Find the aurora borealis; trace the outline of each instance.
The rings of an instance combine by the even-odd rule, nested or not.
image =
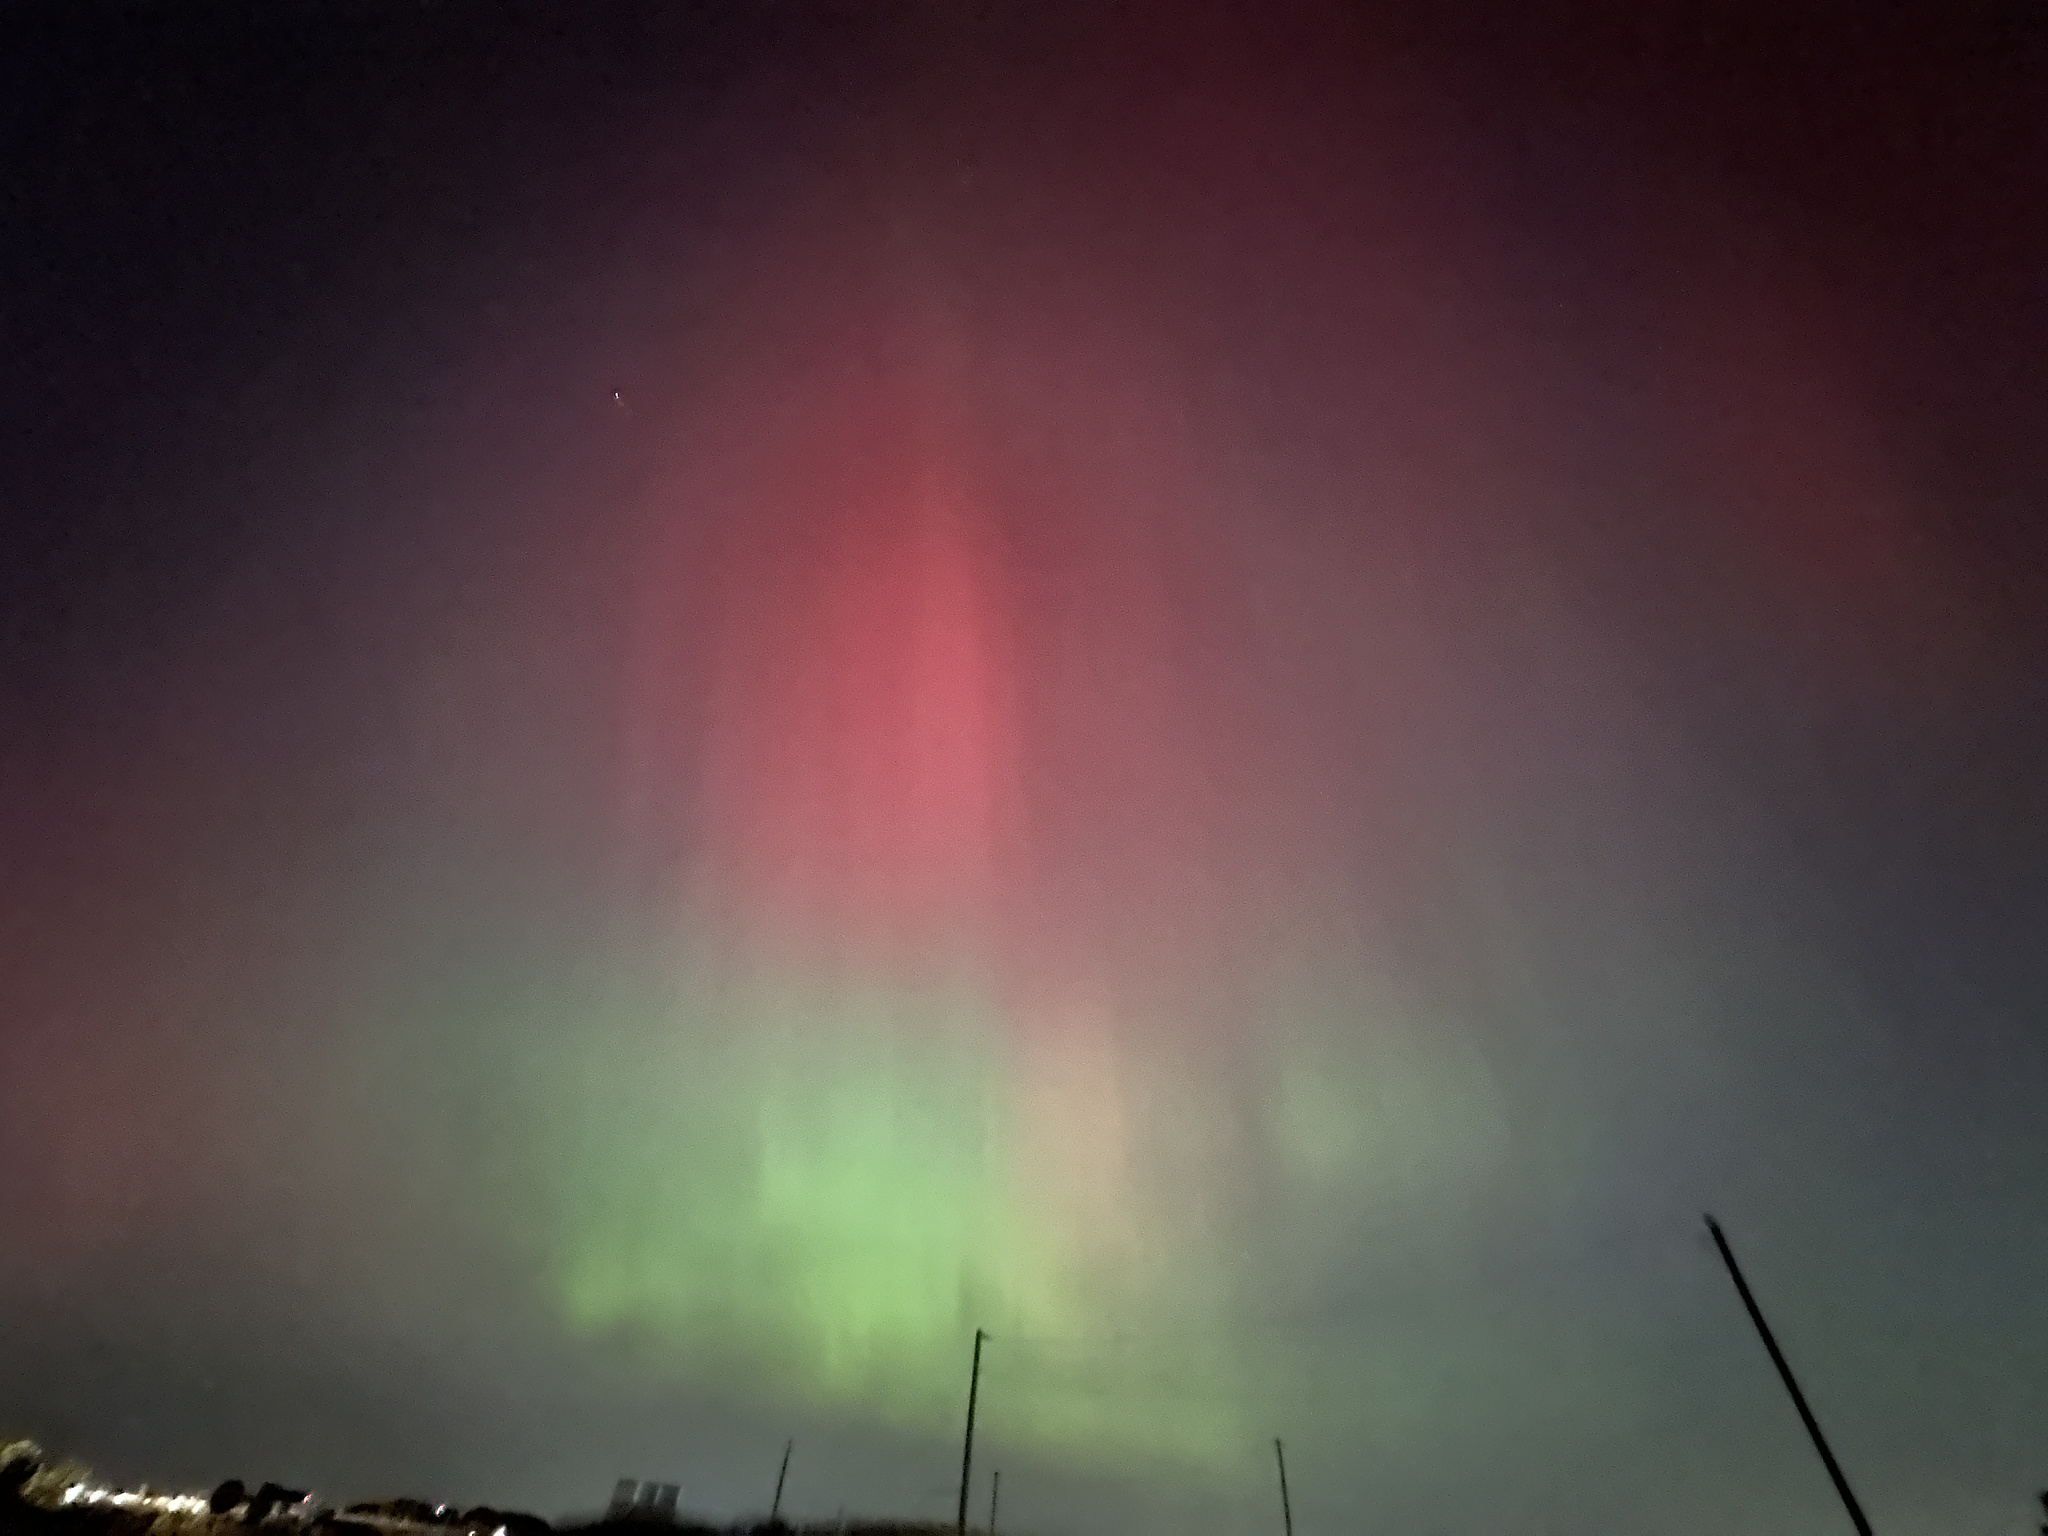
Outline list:
[[[1120,10],[1114,7],[423,6],[131,9],[103,33],[55,7],[7,23],[5,162],[23,168],[0,239],[0,513],[0,1427],[158,1486],[266,1476],[330,1493],[592,1510],[620,1475],[669,1479],[707,1516],[759,1512],[792,1435],[788,1514],[951,1517],[971,1338],[987,1329],[974,1510],[1000,1466],[1005,1527],[1032,1536],[1277,1529],[1271,1441],[1284,1436],[1299,1531],[1768,1533],[1846,1528],[1698,1224],[1723,1218],[1856,1487],[1886,1536],[2019,1531],[2048,1466],[2048,1138],[2043,1138],[2048,590],[2036,510],[2048,479],[2041,38],[1979,15],[1877,20],[1445,7]]]

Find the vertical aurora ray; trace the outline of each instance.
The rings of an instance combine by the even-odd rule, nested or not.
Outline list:
[[[1020,1340],[1097,1335],[1131,1308],[1209,1284],[1148,1273],[1168,1250],[1140,1171],[1144,1106],[1112,1003],[1036,973],[1016,932],[1030,887],[1024,651],[991,528],[953,446],[912,430],[918,449],[891,463],[873,435],[819,433],[840,451],[806,461],[759,524],[740,522],[723,546],[707,705],[692,748],[661,755],[667,784],[638,791],[695,832],[668,931],[669,1018],[626,1081],[597,1081],[557,1196],[569,1233],[556,1283],[576,1325],[651,1333],[680,1361],[722,1358],[767,1396],[863,1410],[915,1429],[942,1429],[957,1415],[959,1341],[979,1325]],[[1095,1369],[1027,1355],[995,1422],[1014,1438],[1100,1453],[1225,1454],[1238,1429],[1220,1398],[1146,1389],[1141,1372],[1106,1386]],[[1228,1363],[1207,1350],[1201,1368],[1216,1377]]]
[[[1309,602],[1340,600],[1307,546],[1245,543],[1219,488],[1231,475],[1118,340],[1078,315],[1052,345],[995,315],[914,324],[890,314],[882,366],[826,355],[735,395],[771,405],[725,433],[724,463],[690,465],[685,500],[655,512],[690,532],[643,572],[650,614],[631,701],[633,838],[668,850],[645,969],[658,977],[616,1029],[588,1032],[580,1098],[548,1162],[555,1292],[578,1330],[630,1334],[656,1358],[759,1396],[942,1434],[955,1427],[964,1339],[992,1330],[990,1433],[1074,1462],[1257,1465],[1282,1385],[1242,1320],[1247,1307],[1317,1305],[1277,1233],[1398,1230],[1477,1197],[1502,1154],[1498,1087],[1360,937],[1319,821],[1340,787],[1314,717],[1266,695],[1276,669],[1329,671],[1329,659],[1285,654],[1297,616],[1262,609],[1257,567],[1272,566]],[[1427,1371],[1396,1345],[1364,1365],[1390,1385],[1374,1421],[1391,1442],[1419,1432]]]

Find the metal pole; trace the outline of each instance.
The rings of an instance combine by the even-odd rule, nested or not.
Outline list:
[[[1282,1441],[1277,1436],[1274,1442],[1279,1473],[1279,1481],[1283,1508],[1284,1536],[1292,1536],[1291,1507],[1289,1499]]]
[[[1872,1536],[1872,1529],[1831,1450],[1745,1279],[1718,1222],[1708,1213],[1705,1223],[1751,1318],[1836,1489],[1859,1536]]]
[[[967,1511],[980,1362],[983,1342],[986,1335],[982,1329],[977,1328],[974,1338],[973,1358],[963,1451],[963,1457],[957,1520],[959,1536],[964,1536],[967,1528]]]
[[[990,1512],[988,1531],[988,1536],[995,1536],[1000,1478],[1000,1470],[996,1469],[992,1475],[992,1482]]]
[[[779,1510],[787,1472],[794,1442],[792,1437],[786,1444],[784,1455],[782,1459],[771,1510],[770,1526],[779,1524]]]

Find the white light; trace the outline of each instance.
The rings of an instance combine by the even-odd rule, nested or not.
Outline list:
[[[60,1496],[60,1505],[112,1506],[123,1509],[149,1508],[177,1513],[198,1514],[210,1510],[210,1502],[205,1496],[144,1493],[112,1490],[76,1483],[65,1487]]]

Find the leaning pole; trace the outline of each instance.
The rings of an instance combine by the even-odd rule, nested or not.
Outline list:
[[[965,1536],[967,1526],[968,1504],[979,1370],[983,1342],[986,1336],[984,1330],[977,1328],[975,1334],[964,1440],[957,1523],[959,1536]]]
[[[1872,1529],[1829,1446],[1744,1277],[1718,1222],[1709,1213],[1703,1219],[1746,1309],[1832,1481],[1859,1536],[1872,1536]]]

